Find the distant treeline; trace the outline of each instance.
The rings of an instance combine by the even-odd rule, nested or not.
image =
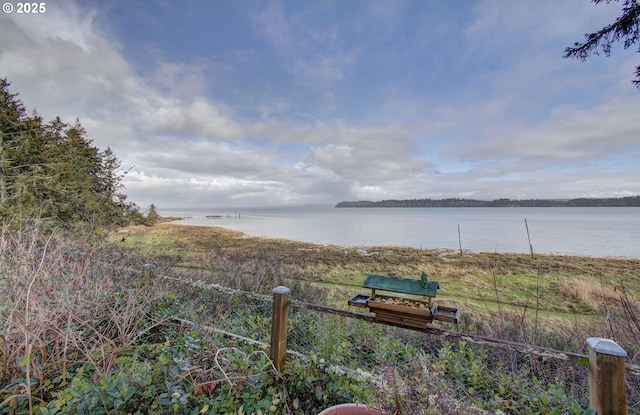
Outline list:
[[[396,200],[387,200],[375,202],[369,201],[344,201],[339,203],[334,207],[341,208],[376,207],[422,207],[426,208],[443,207],[640,207],[640,196],[631,196],[633,197],[613,198],[582,198],[566,200],[536,199],[521,200],[499,199],[489,201],[470,199],[451,198],[438,200],[428,199]]]

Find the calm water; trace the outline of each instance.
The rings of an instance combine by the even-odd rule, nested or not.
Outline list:
[[[288,239],[315,243],[348,246],[399,245],[420,248],[446,248],[459,249],[458,226],[463,249],[475,252],[510,252],[529,253],[525,218],[528,225],[531,242],[535,253],[556,253],[595,256],[608,256],[640,258],[640,208],[355,208],[351,209],[327,207],[315,208],[284,208],[238,209],[168,209],[159,211],[160,215],[190,217],[179,222],[184,224],[222,227],[240,231],[248,235]],[[223,215],[214,219],[205,216]]]

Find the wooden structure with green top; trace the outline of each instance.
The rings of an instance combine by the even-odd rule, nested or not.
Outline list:
[[[439,288],[438,282],[429,280],[424,271],[419,279],[404,278],[373,274],[368,275],[361,287],[371,289],[371,296],[360,294],[353,297],[347,302],[350,306],[365,307],[375,314],[375,320],[395,325],[423,329],[435,320],[457,324],[460,313],[458,309],[444,306],[437,306],[433,300],[436,296]],[[403,296],[395,296],[379,293],[380,291],[403,294]]]

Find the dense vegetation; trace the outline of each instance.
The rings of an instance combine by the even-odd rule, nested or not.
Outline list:
[[[429,199],[394,200],[374,201],[345,201],[338,203],[335,207],[341,208],[360,207],[409,207],[432,208],[455,207],[636,207],[640,206],[640,196],[631,196],[633,197],[613,198],[581,198],[566,200],[534,199],[523,200],[497,199],[490,201],[470,199],[450,198],[437,200]]]
[[[361,285],[367,272],[403,276],[417,276],[423,269],[441,284],[438,303],[455,306],[463,310],[462,322],[455,328],[464,332],[583,353],[587,336],[613,338],[628,351],[631,363],[640,360],[640,312],[637,301],[640,292],[639,261],[626,259],[513,254],[467,253],[462,257],[454,251],[391,247],[348,248],[252,237],[220,228],[162,224],[151,227],[129,227],[112,236],[120,245],[136,247],[144,252],[174,255],[172,274],[243,290],[265,292],[277,285],[289,285],[294,299],[343,308],[349,296],[362,291]],[[373,395],[359,393],[373,387],[362,380],[348,382],[354,387],[345,396],[341,378],[324,379],[321,386],[329,398],[337,400],[359,399],[384,409],[383,414],[417,414],[472,413],[479,408],[511,414],[553,413],[558,414],[583,413],[588,402],[587,383],[588,368],[560,361],[459,343],[448,344],[437,337],[385,331],[380,326],[354,325],[335,319],[319,319],[297,310],[291,310],[289,347],[353,369],[379,373],[384,380],[382,387],[374,386]],[[243,314],[235,321],[228,310],[215,325],[248,337],[260,339],[269,329],[269,317],[242,301]],[[317,373],[300,381],[296,367],[289,375],[294,386],[287,390],[293,395],[317,388]],[[640,409],[640,380],[628,375],[630,414]],[[323,407],[321,401],[305,395],[308,402],[304,413],[316,414]],[[198,293],[207,304],[218,303],[220,297],[208,291]],[[206,308],[196,321],[205,321],[210,308]],[[266,320],[260,327],[255,322]],[[318,369],[312,364],[307,370]]]
[[[0,303],[0,414],[281,414],[312,415],[333,404],[357,401],[377,408],[382,415],[417,414],[589,414],[585,366],[459,342],[451,342],[377,324],[295,309],[290,312],[290,345],[307,357],[289,358],[283,371],[276,372],[263,346],[243,343],[228,332],[264,342],[270,329],[270,303],[204,289],[199,282],[267,295],[277,285],[291,286],[293,298],[311,303],[344,307],[347,296],[358,289],[367,271],[410,276],[424,270],[438,278],[449,291],[446,300],[465,310],[458,330],[581,352],[587,335],[614,338],[628,351],[634,364],[640,357],[640,311],[637,300],[640,289],[637,260],[466,254],[463,259],[453,252],[393,247],[349,249],[247,237],[223,229],[169,225],[117,227],[132,222],[148,225],[159,220],[153,204],[144,218],[122,192],[123,173],[113,152],[95,147],[78,121],[70,126],[58,118],[46,123],[36,114],[28,115],[6,80],[0,81],[0,290],[4,294]],[[630,413],[640,413],[640,380],[628,377]],[[108,238],[95,230],[113,229]]]
[[[587,366],[461,342],[447,342],[437,337],[295,308],[290,309],[288,348],[304,352],[308,359],[289,357],[282,373],[275,372],[263,347],[243,343],[212,328],[267,342],[270,325],[270,303],[205,288],[200,282],[268,295],[274,286],[287,284],[296,300],[344,307],[349,294],[359,291],[363,269],[411,276],[419,268],[437,277],[448,294],[445,304],[453,301],[465,311],[458,330],[582,352],[586,336],[614,337],[629,353],[633,363],[640,359],[637,261],[631,260],[515,255],[467,255],[461,259],[451,252],[391,247],[371,248],[367,251],[255,238],[216,228],[161,225],[124,228],[105,241],[92,234],[67,236],[59,231],[43,233],[34,221],[31,227],[0,232],[0,289],[6,294],[0,306],[0,414],[263,414],[272,413],[312,415],[333,404],[351,401],[363,402],[381,410],[381,414],[588,414]],[[628,376],[630,414],[638,413],[640,383]],[[464,295],[479,297],[466,299],[452,294],[465,286],[470,288]],[[154,275],[143,273],[149,263],[155,264]],[[540,322],[532,316],[539,303]],[[175,279],[198,281],[184,285]],[[536,285],[543,296],[537,301]]]
[[[30,116],[17,95],[9,91],[10,83],[5,79],[0,79],[0,217],[4,220],[20,221],[24,219],[38,218],[69,226],[81,224],[102,228],[142,219],[139,212],[122,191],[124,173],[116,156],[110,148],[99,150],[87,136],[87,132],[77,119],[73,124],[66,124],[58,117],[46,123],[35,111]]]

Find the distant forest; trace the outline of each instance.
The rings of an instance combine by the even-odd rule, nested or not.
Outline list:
[[[380,207],[422,207],[426,208],[449,207],[640,207],[640,196],[631,196],[633,197],[613,198],[582,198],[566,200],[540,199],[517,200],[505,199],[498,199],[490,201],[468,199],[452,198],[436,200],[430,199],[394,200],[387,200],[374,202],[370,201],[344,201],[337,204],[336,208]]]

